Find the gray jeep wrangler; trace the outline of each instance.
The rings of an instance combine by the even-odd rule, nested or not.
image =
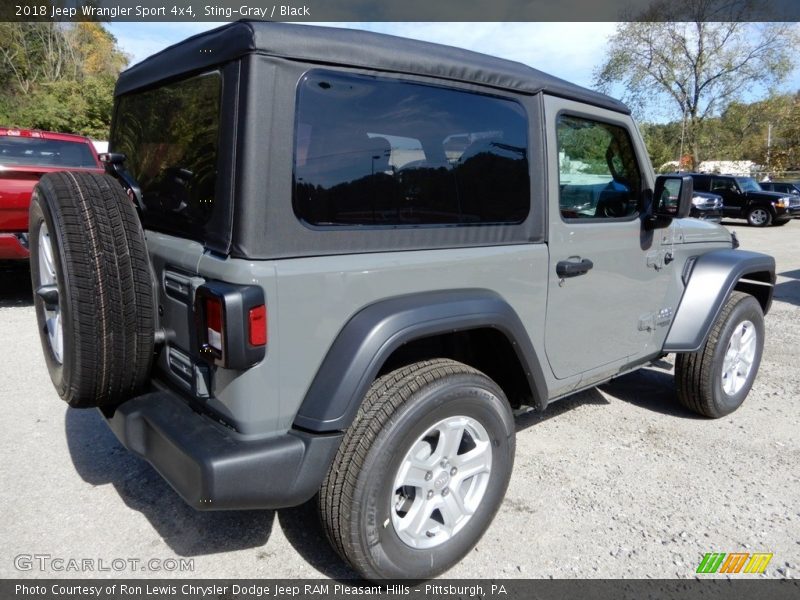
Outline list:
[[[107,175],[56,173],[41,178],[30,208],[31,269],[43,352],[55,387],[69,406],[99,408],[124,447],[148,460],[190,505],[201,510],[276,508],[298,505],[316,496],[324,529],[337,552],[366,578],[433,577],[456,563],[476,544],[503,500],[515,456],[513,409],[524,405],[543,410],[549,403],[676,352],[677,400],[708,418],[726,415],[742,404],[757,374],[775,278],[773,258],[744,250],[718,225],[689,218],[691,178],[655,177],[640,136],[625,104],[516,63],[438,45],[362,32],[261,22],[237,22],[188,39],[127,70],[118,78]]]

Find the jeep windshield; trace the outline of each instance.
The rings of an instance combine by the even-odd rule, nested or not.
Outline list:
[[[744,192],[756,192],[763,191],[760,185],[753,178],[747,177],[737,177],[736,180],[740,188]]]
[[[215,206],[221,93],[222,85],[219,73],[213,72],[156,88],[124,95],[118,98],[110,144],[112,151],[126,154],[125,166],[141,187],[145,210],[142,218],[144,227],[199,240],[203,240],[205,227],[210,220]]]

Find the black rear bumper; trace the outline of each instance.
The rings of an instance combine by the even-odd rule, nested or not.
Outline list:
[[[188,504],[199,510],[278,508],[298,505],[310,499],[319,489],[341,441],[342,433],[320,435],[293,430],[277,437],[254,441],[241,439],[236,433],[192,410],[186,403],[171,392],[160,391],[138,397],[122,404],[108,421],[113,432],[126,448],[150,462]]]

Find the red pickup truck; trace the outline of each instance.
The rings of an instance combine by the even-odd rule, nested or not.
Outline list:
[[[12,129],[0,127],[0,260],[27,260],[29,255],[27,244],[28,211],[32,190],[42,175],[49,172],[67,170],[103,172],[103,168],[91,140],[85,137],[75,135],[23,129]]]

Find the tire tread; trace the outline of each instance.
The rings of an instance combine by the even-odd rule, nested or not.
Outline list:
[[[120,185],[110,176],[87,172],[57,172],[43,176],[38,187],[39,195],[59,231],[59,254],[66,290],[61,292],[69,303],[72,317],[70,323],[73,332],[71,370],[63,376],[62,398],[73,407],[105,407],[120,403],[142,389],[148,378],[153,349],[154,319],[152,278],[143,231],[134,207]]]

